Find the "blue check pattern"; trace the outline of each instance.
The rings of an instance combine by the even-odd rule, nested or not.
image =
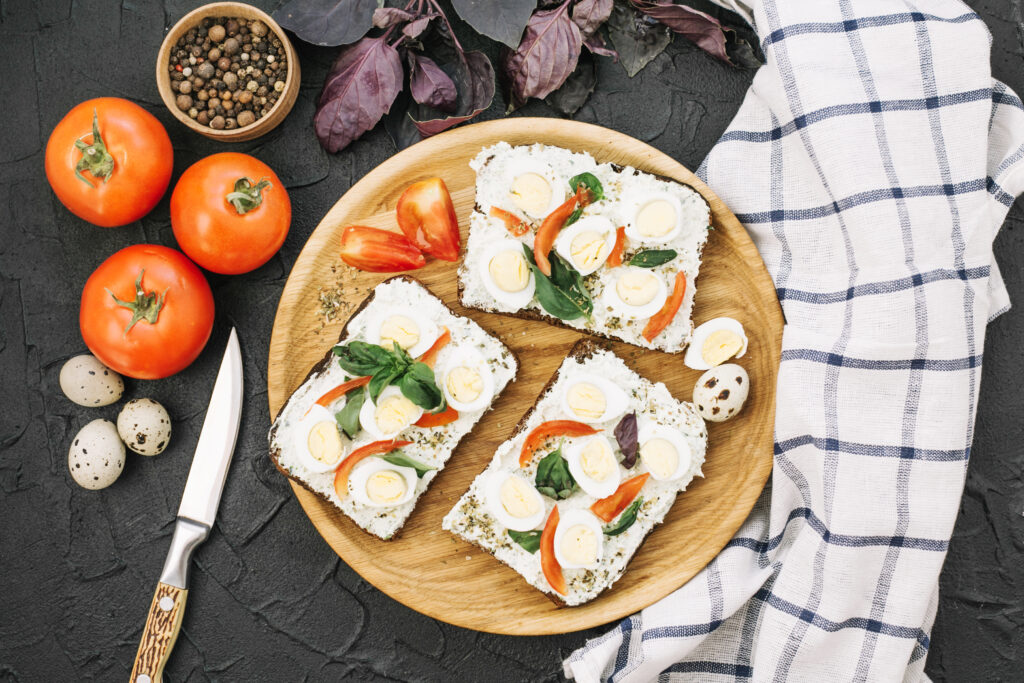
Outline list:
[[[767,57],[734,120],[699,172],[747,226],[772,276],[787,320],[778,382],[773,477],[748,519],[715,561],[685,586],[573,653],[565,662],[565,674],[583,682],[726,680],[883,681],[922,679],[937,602],[937,581],[957,513],[970,454],[986,324],[1010,306],[991,247],[1009,206],[1024,188],[1024,109],[1019,98],[990,75],[990,36],[982,21],[958,0],[836,0],[765,0],[750,7],[732,0],[718,0],[752,16]]]

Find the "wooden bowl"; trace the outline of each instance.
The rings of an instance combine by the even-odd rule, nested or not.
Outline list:
[[[156,68],[157,86],[162,99],[169,111],[181,122],[190,129],[209,138],[227,142],[234,142],[248,140],[264,135],[281,123],[293,107],[298,95],[301,77],[297,54],[282,28],[265,12],[248,4],[237,2],[214,2],[195,9],[184,16],[172,27],[165,37],[158,53]],[[288,64],[284,90],[272,109],[263,117],[246,127],[219,130],[200,124],[178,109],[176,103],[176,94],[171,88],[171,81],[167,68],[171,51],[182,35],[208,17],[242,18],[262,21],[283,45]]]

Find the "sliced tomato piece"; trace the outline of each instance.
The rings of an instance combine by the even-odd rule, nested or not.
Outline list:
[[[643,330],[642,335],[647,341],[652,342],[672,321],[681,306],[687,286],[685,272],[679,271],[676,276],[673,291],[661,309],[649,319]]]
[[[531,459],[534,453],[548,438],[556,436],[583,436],[595,434],[600,431],[584,423],[572,420],[554,420],[542,423],[533,429],[524,440],[519,459],[519,467],[525,467]]]
[[[446,410],[439,413],[426,413],[413,425],[423,428],[429,428],[446,425],[456,421],[459,417],[458,411],[449,405]]]
[[[539,549],[542,569],[543,574],[551,587],[557,592],[563,595],[567,595],[567,589],[561,567],[557,560],[554,550],[554,539],[559,520],[559,509],[555,504],[544,526],[541,536]]]
[[[645,473],[623,481],[613,494],[597,501],[591,505],[590,509],[594,514],[608,524],[625,510],[633,501],[649,478],[650,473]]]
[[[451,338],[450,330],[444,327],[444,332],[435,341],[417,360],[424,363],[432,368],[438,353],[450,342]]]
[[[349,380],[333,388],[318,398],[315,403],[324,407],[329,407],[332,403],[346,394],[352,389],[366,385],[371,379],[370,375]]]
[[[371,227],[355,225],[344,228],[341,239],[341,258],[346,264],[367,272],[395,272],[418,269],[426,264],[425,258],[418,248],[404,235],[394,232]]]
[[[334,489],[339,499],[344,499],[347,495],[347,486],[349,475],[357,464],[367,457],[385,454],[413,443],[405,440],[385,440],[372,442],[353,451],[340,463],[336,471],[334,481]]]
[[[537,267],[545,275],[551,277],[551,266],[548,256],[557,236],[581,200],[589,197],[589,192],[581,185],[576,194],[562,204],[544,219],[534,238],[534,256]]]
[[[529,225],[515,214],[498,207],[492,207],[489,213],[491,217],[496,218],[503,221],[508,231],[514,236],[519,237],[525,235],[529,230]]]
[[[446,186],[442,179],[435,177],[412,184],[403,193],[399,199],[396,208],[399,227],[409,240],[424,252],[446,261],[457,261],[459,256],[460,240],[459,229],[454,206]]]
[[[606,261],[609,267],[618,267],[622,265],[623,261],[622,259],[625,246],[625,226],[619,226],[616,231],[616,239],[612,250]]]

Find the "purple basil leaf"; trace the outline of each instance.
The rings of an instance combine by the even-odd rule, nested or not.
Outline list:
[[[358,42],[342,49],[329,71],[314,119],[314,128],[322,146],[329,152],[338,152],[374,126],[388,110],[403,86],[404,74],[399,53],[382,38],[364,38]]]
[[[530,97],[544,98],[563,84],[576,67],[583,42],[579,27],[569,18],[567,2],[555,9],[537,11],[530,18],[522,41],[516,50],[506,53],[503,62],[504,72],[508,79],[510,91],[509,109],[519,108]]]
[[[584,40],[584,45],[592,54],[614,58],[613,61],[618,62],[619,58],[618,52],[608,47],[601,33],[595,33]]]
[[[415,39],[428,27],[430,22],[436,15],[425,15],[417,18],[403,27],[402,32],[404,35],[411,39]]]
[[[629,77],[633,77],[664,50],[673,39],[669,28],[634,10],[629,6],[616,3],[607,24],[609,36]]]
[[[273,19],[284,28],[291,31],[304,41],[319,45],[334,46],[351,44],[363,37],[373,24],[373,17],[378,5],[376,0],[291,0],[273,12]]]
[[[638,453],[638,434],[637,417],[635,412],[624,416],[615,428],[613,432],[620,449],[624,456],[622,463],[623,467],[630,469],[636,464]]]
[[[597,80],[595,59],[589,54],[581,54],[576,69],[560,88],[551,93],[545,100],[548,104],[566,116],[572,116],[583,106],[595,88]]]
[[[413,122],[412,113],[420,106],[412,99],[407,90],[403,90],[398,96],[389,112],[384,118],[384,126],[398,150],[404,149],[422,140],[424,138]]]
[[[579,28],[584,40],[595,33],[610,16],[614,2],[614,0],[578,0],[572,9],[572,20]]]
[[[459,16],[478,32],[486,36],[513,48],[518,44],[529,19],[537,4],[536,0],[452,0],[452,4]]]
[[[433,60],[428,57],[409,51],[408,56],[410,71],[410,91],[414,100],[420,103],[440,110],[447,113],[455,112],[457,93],[455,83]]]
[[[717,19],[705,13],[687,6],[673,3],[669,0],[654,2],[647,0],[630,0],[639,11],[664,24],[672,30],[690,40],[707,53],[729,64],[733,64],[726,51],[726,37],[721,24]]]
[[[415,126],[425,138],[431,136],[472,118],[488,108],[492,102],[495,88],[494,72],[490,60],[480,51],[470,51],[461,55],[449,67],[447,72],[455,84],[458,95],[454,116],[445,116],[443,112],[421,105],[416,113],[411,115]]]
[[[417,15],[413,13],[399,8],[387,7],[379,7],[373,13],[373,28],[385,29],[402,22],[412,21]]]

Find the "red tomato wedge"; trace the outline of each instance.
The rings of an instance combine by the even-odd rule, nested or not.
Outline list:
[[[439,413],[426,413],[413,425],[423,428],[429,428],[446,425],[456,421],[459,417],[458,411],[451,406],[447,406],[446,410]]]
[[[343,396],[353,389],[368,384],[371,379],[370,375],[353,379],[345,382],[335,387],[316,400],[315,404],[327,407],[335,401]]]
[[[541,535],[539,552],[541,561],[542,571],[550,586],[557,592],[563,595],[567,595],[567,589],[561,567],[556,558],[554,550],[554,539],[559,520],[559,507],[555,504],[546,522]]]
[[[551,266],[548,256],[556,238],[570,216],[578,205],[585,206],[589,197],[589,192],[581,185],[575,194],[558,207],[544,219],[534,238],[534,254],[535,262],[541,272],[546,276],[551,277]]]
[[[417,360],[424,363],[432,368],[438,353],[450,342],[451,338],[450,330],[444,327],[444,332],[435,341]]]
[[[606,262],[609,267],[617,267],[621,266],[623,262],[622,258],[625,245],[625,226],[619,226],[616,231],[616,239],[612,250]]]
[[[460,240],[459,229],[454,207],[448,190],[442,179],[435,177],[412,184],[403,193],[399,199],[396,208],[398,224],[404,234],[416,246],[424,252],[445,261],[457,261],[459,256]]]
[[[537,448],[547,439],[554,436],[583,436],[595,434],[600,431],[584,423],[571,420],[555,420],[542,423],[533,429],[524,440],[519,459],[519,467],[525,467],[529,462]]]
[[[643,330],[642,335],[647,341],[651,342],[672,322],[682,303],[687,285],[685,273],[679,271],[676,276],[673,291],[661,309],[649,319]]]
[[[341,258],[346,264],[364,271],[373,272],[396,272],[417,269],[423,267],[426,261],[422,253],[408,238],[401,234],[376,228],[355,225],[344,228],[341,239]]]
[[[514,214],[498,207],[492,207],[489,213],[491,217],[496,218],[503,221],[508,231],[514,236],[519,237],[525,235],[529,230],[529,225],[523,220]]]
[[[347,486],[349,475],[357,464],[367,457],[385,454],[413,443],[411,441],[397,440],[385,440],[372,442],[353,451],[338,465],[334,480],[334,489],[339,499],[344,499],[347,495]]]
[[[597,501],[589,508],[594,514],[608,524],[624,511],[634,500],[650,476],[648,472],[624,481],[612,495]]]

